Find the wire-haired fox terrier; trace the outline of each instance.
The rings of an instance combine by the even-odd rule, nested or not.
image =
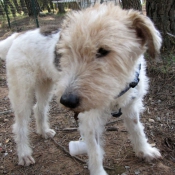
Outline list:
[[[96,5],[83,11],[73,12],[68,15],[64,21],[62,27],[60,34],[60,39],[57,46],[57,50],[60,56],[61,76],[57,86],[57,90],[58,100],[66,107],[80,114],[79,115],[80,125],[79,129],[85,141],[89,158],[89,170],[92,175],[105,175],[106,173],[102,165],[104,152],[102,148],[101,136],[103,132],[105,124],[112,115],[117,115],[121,112],[126,127],[129,133],[130,137],[136,156],[149,160],[161,157],[160,152],[149,144],[144,133],[144,128],[139,119],[139,115],[143,110],[143,98],[147,91],[148,87],[148,80],[145,69],[146,65],[143,55],[147,49],[152,57],[156,57],[159,53],[161,45],[161,38],[159,33],[155,28],[150,19],[136,11],[132,10],[123,10],[111,4],[107,5]]]
[[[79,114],[79,130],[85,141],[89,158],[89,169],[91,175],[106,175],[103,165],[103,152],[101,137],[106,123],[111,115],[116,116],[122,114],[123,119],[129,134],[136,156],[150,160],[161,157],[159,150],[153,147],[148,143],[144,132],[144,128],[139,119],[139,115],[143,110],[143,98],[147,91],[148,87],[148,80],[145,69],[146,65],[143,55],[147,49],[152,57],[156,57],[159,53],[161,45],[161,38],[159,33],[154,26],[150,19],[136,11],[132,10],[123,10],[118,7],[111,4],[105,5],[96,5],[81,11],[74,11],[68,14],[63,22],[61,32],[54,31],[52,32],[37,29],[23,34],[15,34],[6,40],[0,43],[0,47],[6,44],[6,51],[10,47],[7,56],[7,72],[9,91],[9,95],[15,114],[15,123],[13,129],[17,146],[19,160],[19,164],[25,165],[29,165],[35,162],[32,156],[32,151],[29,145],[27,128],[32,106],[34,91],[36,92],[37,103],[34,109],[37,125],[37,132],[45,137],[53,137],[55,132],[49,128],[47,120],[47,108],[49,100],[51,97],[50,92],[56,81],[56,94],[62,107],[70,109]]]

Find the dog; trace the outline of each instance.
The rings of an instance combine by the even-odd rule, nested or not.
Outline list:
[[[55,136],[55,131],[50,128],[47,119],[48,104],[52,96],[52,90],[57,97],[58,104],[63,108],[73,111],[78,114],[79,122],[79,130],[86,144],[89,161],[88,167],[91,175],[106,175],[103,165],[103,156],[104,156],[102,136],[104,127],[111,115],[116,116],[122,115],[124,122],[129,133],[130,137],[136,156],[144,158],[148,161],[161,157],[159,150],[153,147],[148,143],[144,132],[144,128],[139,119],[140,113],[144,110],[143,99],[148,89],[148,79],[146,75],[146,62],[143,55],[147,49],[152,57],[158,56],[161,45],[161,37],[150,19],[136,11],[132,10],[124,10],[112,4],[97,4],[94,6],[81,11],[74,11],[69,13],[64,20],[60,31],[57,29],[37,29],[24,33],[14,34],[5,40],[0,42],[0,58],[6,58],[7,78],[9,90],[9,96],[15,115],[15,122],[13,126],[19,161],[19,165],[29,165],[35,163],[30,146],[28,136],[28,124],[33,104],[33,98],[35,92],[37,102],[34,108],[34,114],[36,118],[37,133],[46,138]]]
[[[89,159],[89,169],[91,175],[105,175],[107,174],[103,167],[103,143],[101,138],[104,130],[104,127],[111,115],[116,116],[121,116],[128,131],[133,148],[136,155],[149,161],[153,159],[161,158],[161,154],[157,148],[151,146],[148,142],[144,132],[144,128],[139,119],[140,113],[144,110],[143,99],[148,90],[148,78],[146,75],[146,62],[144,58],[144,54],[147,49],[151,57],[158,57],[160,51],[162,40],[160,34],[150,19],[137,11],[131,10],[123,10],[119,7],[109,4],[98,4],[82,11],[74,12],[67,15],[62,25],[60,35],[60,39],[56,47],[57,52],[60,56],[60,62],[61,72],[60,79],[57,84],[57,89],[56,94],[61,105],[61,107],[72,110],[80,115],[78,116],[80,124],[79,130],[87,146],[87,151]]]
[[[15,140],[17,147],[17,152],[19,161],[19,165],[23,165],[28,166],[36,162],[32,156],[32,150],[30,146],[29,139],[28,137],[29,133],[28,127],[31,113],[34,102],[34,95],[37,102],[34,107],[34,114],[36,119],[37,133],[41,135],[45,138],[52,137],[55,135],[55,131],[49,127],[48,119],[47,115],[49,107],[49,102],[51,99],[53,94],[52,91],[54,87],[54,84],[58,81],[60,69],[58,65],[59,63],[58,55],[56,55],[55,48],[59,38],[60,30],[55,26],[48,27],[39,29],[31,30],[26,32],[20,33],[15,33],[6,39],[0,42],[0,57],[6,61],[7,79],[8,86],[9,90],[9,97],[11,104],[13,110],[15,115],[15,122],[13,126],[13,132],[15,136]]]

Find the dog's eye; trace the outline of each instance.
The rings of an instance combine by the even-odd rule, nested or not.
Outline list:
[[[97,53],[96,56],[98,58],[104,57],[109,54],[110,51],[106,50],[102,48],[99,48]]]

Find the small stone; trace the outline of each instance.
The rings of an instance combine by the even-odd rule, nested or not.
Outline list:
[[[154,123],[155,122],[154,119],[149,119],[149,123],[150,122]]]
[[[3,169],[5,168],[2,166],[0,166],[1,171]]]
[[[175,120],[172,120],[172,123],[175,124]]]
[[[135,172],[136,175],[140,174],[140,172],[141,171],[137,170]]]
[[[55,128],[56,131],[59,130],[59,129],[56,125]]]
[[[6,152],[5,151],[4,156],[7,156],[9,154]]]
[[[160,101],[162,100],[158,100],[158,103],[162,102]]]
[[[162,120],[160,119],[162,118],[158,117],[155,119],[159,122]]]
[[[162,127],[165,125],[161,124],[159,125]]]
[[[122,173],[121,175],[128,175],[126,173]]]
[[[149,126],[149,129],[153,129],[155,127],[153,126]]]
[[[8,122],[10,120],[8,119],[4,119],[4,122]]]
[[[125,166],[125,169],[129,169],[131,167],[129,166]]]
[[[86,170],[88,168],[86,164],[84,167]]]
[[[151,143],[150,145],[153,147],[157,146],[156,145],[156,143]]]

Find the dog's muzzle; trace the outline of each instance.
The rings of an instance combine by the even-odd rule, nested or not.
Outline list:
[[[72,93],[68,94],[64,94],[61,96],[60,103],[69,108],[75,108],[79,106],[79,101],[80,101],[78,96],[75,94],[70,94]]]

